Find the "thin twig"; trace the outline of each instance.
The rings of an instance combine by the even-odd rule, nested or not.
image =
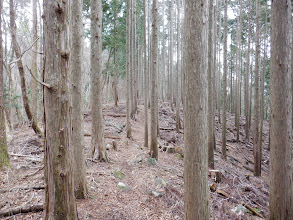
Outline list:
[[[17,62],[21,60],[22,56],[33,47],[33,45],[39,40],[39,36],[27,49],[23,51],[19,58],[9,63],[9,65],[10,65]]]

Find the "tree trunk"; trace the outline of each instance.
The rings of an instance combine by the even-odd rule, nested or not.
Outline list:
[[[53,87],[44,89],[45,132],[45,157],[44,155],[45,167],[46,197],[45,208],[46,220],[53,219],[72,220],[77,219],[77,212],[74,194],[73,157],[73,151],[71,143],[71,119],[69,91],[69,60],[70,56],[69,49],[69,16],[70,10],[69,5],[69,1],[65,0],[61,2],[56,0],[48,0],[44,2],[44,50],[45,54],[44,73],[44,81]]]
[[[150,108],[151,116],[151,129],[150,127],[151,132],[150,136],[151,140],[150,145],[150,154],[152,158],[158,159],[158,147],[157,140],[158,128],[157,130],[158,124],[158,102],[157,87],[158,65],[157,59],[158,47],[158,21],[157,0],[153,0],[152,13],[152,63],[151,92],[151,110]]]
[[[245,123],[245,132],[246,140],[250,141],[249,140],[249,129],[250,131],[249,122],[249,84],[250,66],[250,48],[251,38],[250,15],[249,15],[251,11],[250,0],[249,2],[248,21],[248,33],[247,52],[245,78],[245,86],[244,84],[245,90],[244,96],[245,102],[244,100],[245,106],[245,118],[246,122]]]
[[[147,0],[144,0],[144,34],[143,38],[144,42],[144,109],[145,119],[144,140],[144,147],[148,147],[148,83],[147,76],[148,72],[147,67],[148,67],[147,56],[147,48],[146,39],[147,31],[146,33],[147,28],[146,27],[147,19],[146,14],[147,10],[146,3]]]
[[[184,182],[185,220],[210,219],[209,207],[208,170],[208,126],[207,121],[208,113],[208,109],[206,97],[208,96],[207,69],[207,39],[208,22],[202,22],[207,21],[208,11],[208,5],[207,1],[203,0],[196,1],[192,0],[185,0],[185,6],[184,29],[184,52],[185,88],[184,113],[184,127],[185,131],[184,138],[185,153],[184,162]]]
[[[255,84],[254,105],[254,137],[253,141],[254,149],[254,175],[256,176],[260,176],[261,174],[261,151],[259,141],[259,89],[259,68],[260,48],[259,32],[260,26],[259,21],[260,17],[259,0],[256,0],[256,42],[255,63]]]
[[[261,85],[260,91],[261,89],[260,96],[260,118],[259,137],[259,143],[260,147],[258,148],[262,149],[262,145],[263,129],[264,111],[265,100],[264,99],[264,90],[266,69],[266,65],[267,47],[266,39],[267,37],[267,2],[265,2],[265,15],[264,40],[264,52],[263,63],[263,67],[261,77],[261,81],[260,85]]]
[[[180,117],[180,96],[179,91],[180,79],[179,75],[180,67],[180,61],[179,63],[180,57],[180,46],[179,42],[180,38],[179,36],[180,30],[180,0],[176,0],[178,1],[177,11],[178,9],[177,22],[177,64],[176,81],[175,79],[176,87],[176,124],[176,132],[179,133],[179,129],[181,128]]]
[[[227,8],[228,0],[224,0],[224,25],[223,23],[224,29],[224,37],[223,41],[224,45],[224,53],[223,68],[224,66],[223,73],[223,106],[222,125],[222,154],[225,159],[226,159],[226,126],[227,120],[226,122],[227,103],[227,74],[228,70],[227,57]]]
[[[38,98],[38,85],[37,81],[32,78],[31,79],[31,99],[32,113],[36,121],[37,121],[37,112],[38,106],[37,102]],[[37,26],[38,28],[37,21],[37,0],[33,0],[33,40],[37,39],[38,35],[37,34]],[[37,41],[33,46],[33,48],[32,48],[35,52],[34,51],[33,55],[32,72],[36,78],[40,78],[38,76],[37,57],[37,53],[36,53],[38,46]]]
[[[288,67],[290,64],[290,32],[291,28],[290,24],[291,10],[291,1],[287,0],[281,0],[277,1],[272,1],[271,22],[271,73],[270,77],[271,81],[271,107],[270,148],[271,152],[270,165],[270,194],[269,219],[273,220],[277,219],[279,220],[292,219],[293,213],[293,178],[292,155],[292,127],[291,114],[292,110],[291,105],[292,97],[291,88],[291,74]]]
[[[72,135],[71,139],[72,147],[74,151],[74,164],[75,168],[74,171],[75,193],[76,198],[81,199],[85,199],[87,192],[86,181],[85,152],[83,128],[82,87],[82,56],[83,34],[82,11],[82,2],[78,0],[72,0],[71,7],[71,51],[73,55],[70,57],[71,79],[71,88],[72,110]]]
[[[17,42],[16,35],[15,15],[14,6],[13,0],[10,0],[10,21],[11,35],[13,47],[14,52],[15,50],[16,58],[19,59],[17,63],[20,77],[21,81],[21,86],[23,101],[24,106],[28,119],[32,124],[32,127],[35,133],[41,136],[43,135],[42,132],[38,126],[37,121],[33,115],[30,107],[28,98],[25,78],[25,74],[23,64],[21,58],[21,50]]]
[[[213,65],[213,51],[214,53],[213,46],[213,22],[214,24],[213,16],[213,12],[214,8],[213,4],[213,0],[209,0],[209,21],[208,42],[208,117],[208,166],[212,169],[214,169],[214,148],[215,144],[214,139],[215,141],[214,125],[213,120],[214,122],[214,106],[213,79],[214,81],[213,72],[214,72]]]
[[[3,69],[3,56],[2,37],[2,17],[3,1],[1,1],[0,4],[0,52],[0,168],[4,167],[9,165],[9,157],[7,149],[6,131],[5,120],[5,110],[4,91],[4,87],[3,78],[4,74]]]
[[[174,101],[173,98],[173,66],[174,68],[173,61],[173,52],[174,54],[173,45],[173,12],[173,8],[174,0],[171,0],[170,9],[170,50],[169,54],[170,58],[170,73],[169,78],[170,76],[169,85],[169,97],[172,110],[173,108]]]
[[[92,142],[91,140],[92,148],[92,156],[102,161],[108,162],[108,158],[104,138],[103,118],[102,113],[102,90],[101,86],[102,66],[102,0],[91,0],[91,104],[92,126]],[[94,154],[96,150],[99,154]]]
[[[114,102],[115,107],[119,106],[118,105],[118,93],[117,86],[118,82],[117,75],[117,66],[116,53],[117,50],[116,45],[116,26],[117,14],[116,10],[117,4],[116,6],[117,2],[118,1],[114,0],[114,31],[114,63],[113,72],[114,78],[113,82]]]
[[[216,87],[214,90],[216,94],[215,101],[217,106],[218,114],[218,120],[221,125],[221,59],[220,61],[221,54],[221,50],[220,46],[221,42],[221,36],[222,18],[222,14],[220,13],[220,9],[222,6],[222,0],[217,0],[217,10],[214,10],[214,18],[217,24],[218,18],[219,20],[219,24],[217,29],[217,25],[215,25],[214,44],[215,55],[214,56],[214,65],[215,71],[217,68],[217,72],[215,80],[216,80]],[[217,51],[218,53],[218,64],[217,61]],[[217,49],[217,43],[218,45],[218,52]],[[216,147],[216,143],[214,146]],[[217,17],[218,15],[219,17],[219,18]],[[217,34],[215,33],[218,32]],[[218,38],[218,42],[217,40]]]
[[[131,34],[130,36],[131,30],[131,0],[127,0],[127,22],[126,29],[127,27],[126,42],[126,134],[127,138],[131,138],[131,134],[130,115],[131,108],[130,97],[130,83],[131,85],[130,78],[131,80],[130,75],[131,67],[130,63],[131,55],[130,57],[131,39]]]
[[[237,49],[236,58],[237,62],[236,70],[236,74],[235,99],[236,106],[235,113],[235,123],[237,131],[237,139],[236,137],[237,143],[239,142],[240,128],[240,120],[241,110],[240,112],[241,104],[241,97],[240,93],[241,89],[240,85],[241,79],[241,53],[242,25],[242,1],[240,0],[239,17],[239,21],[237,33]]]

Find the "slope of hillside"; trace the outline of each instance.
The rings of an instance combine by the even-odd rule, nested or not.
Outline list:
[[[175,116],[168,103],[162,103],[159,110],[160,132],[160,144],[159,161],[149,159],[148,149],[143,148],[144,139],[144,117],[143,106],[139,104],[137,118],[131,121],[132,131],[132,139],[126,139],[124,130],[125,120],[125,105],[121,103],[118,108],[108,105],[104,107],[103,112],[105,123],[105,133],[109,156],[111,160],[108,164],[92,160],[88,156],[86,161],[87,169],[88,199],[78,200],[77,205],[79,219],[184,219],[183,159],[180,154],[183,150],[183,129],[178,135],[175,130]],[[244,119],[241,120],[240,142],[236,143],[235,139],[236,133],[233,116],[228,112],[227,137],[228,156],[226,161],[222,159],[220,151],[221,147],[221,127],[216,116],[216,135],[215,168],[221,172],[221,182],[217,183],[213,177],[209,177],[211,204],[211,219],[260,219],[241,205],[242,202],[251,207],[258,213],[267,218],[269,191],[268,187],[269,163],[269,152],[267,148],[268,138],[268,123],[264,121],[262,172],[262,177],[255,177],[249,169],[253,167],[253,151],[252,140],[246,142],[244,136]],[[44,203],[44,196],[43,141],[37,137],[27,125],[16,129],[13,138],[9,144],[11,167],[0,171],[0,212],[14,208],[40,204]],[[91,122],[90,112],[85,112],[85,143],[87,156],[90,148]],[[20,214],[2,219],[44,219],[44,212]],[[113,143],[119,147],[117,151],[113,149]],[[175,153],[167,153],[174,150],[172,146],[175,146]]]

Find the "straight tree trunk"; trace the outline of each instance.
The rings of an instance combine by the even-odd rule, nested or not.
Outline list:
[[[28,120],[32,123],[32,127],[35,133],[42,137],[42,132],[38,126],[37,121],[32,112],[29,104],[29,100],[27,94],[25,75],[23,64],[21,58],[21,51],[20,47],[17,42],[16,35],[16,34],[15,13],[13,0],[10,0],[10,21],[11,35],[13,47],[13,49],[15,52],[16,58],[19,59],[17,63],[18,67],[18,69],[21,81],[21,86],[23,102],[25,110]]]
[[[174,99],[173,101],[173,73],[173,66],[174,68],[173,61],[173,52],[174,54],[173,45],[173,41],[174,43],[173,36],[173,8],[174,0],[171,0],[170,9],[170,73],[169,78],[170,76],[169,85],[169,89],[170,103],[173,110]]]
[[[204,22],[208,20],[208,2],[204,0],[185,0],[184,35],[184,54],[183,58],[184,62],[185,78],[184,122],[184,144],[185,148],[184,165],[184,184],[185,220],[202,220],[210,218],[209,207],[208,172],[208,124],[207,120],[208,114],[208,107],[206,97],[208,96],[207,67],[207,40],[208,22]]]
[[[87,193],[86,180],[85,148],[84,143],[83,124],[82,91],[82,56],[83,34],[82,11],[82,2],[79,0],[72,0],[71,5],[71,51],[73,55],[70,57],[71,79],[71,88],[72,110],[72,135],[71,139],[72,147],[74,151],[74,168],[75,196],[78,199],[84,199]]]
[[[32,79],[31,80],[31,99],[32,113],[36,121],[38,117],[37,113],[38,105],[37,101],[38,99],[38,84],[36,80]],[[37,39],[38,35],[37,34],[37,26],[38,28],[37,19],[37,0],[33,0],[33,34],[33,40]],[[32,72],[36,78],[40,78],[38,76],[37,57],[37,53],[35,52],[33,53]],[[38,46],[37,41],[33,46],[32,50],[37,51]]]
[[[208,166],[212,169],[214,169],[214,151],[215,143],[214,122],[213,124],[214,118],[214,102],[213,83],[214,79],[213,74],[214,71],[213,66],[213,52],[214,54],[213,45],[213,22],[214,24],[213,15],[213,4],[213,0],[209,0],[209,19],[208,40],[208,117]]]
[[[116,108],[118,105],[118,93],[117,86],[118,82],[117,75],[117,68],[116,51],[117,51],[116,44],[116,28],[117,12],[117,2],[118,1],[114,0],[114,31],[114,65],[113,72],[114,78],[113,82],[114,98],[114,104]]]
[[[260,47],[259,32],[260,26],[259,21],[260,17],[259,0],[256,0],[256,42],[255,63],[255,84],[254,105],[254,137],[253,141],[254,149],[254,175],[256,176],[260,176],[261,174],[261,150],[259,142],[259,111],[259,67],[260,51]]]
[[[45,58],[44,69],[44,81],[49,84],[52,88],[44,88],[44,95],[45,129],[45,145],[44,150],[45,154],[44,158],[45,168],[46,196],[45,203],[45,219],[49,220],[53,219],[58,220],[72,220],[77,219],[77,212],[74,193],[73,155],[73,151],[71,143],[71,117],[70,106],[69,83],[69,60],[70,56],[69,43],[69,20],[70,6],[69,1],[65,0],[61,2],[56,0],[46,0],[44,3],[44,54]]]
[[[251,128],[252,114],[252,103],[253,89],[253,85],[252,87],[253,83],[252,84],[253,80],[253,60],[252,63],[250,66],[250,78],[251,82],[249,96],[250,96],[249,101],[249,128]]]
[[[126,29],[127,27],[126,33],[127,31],[126,42],[126,134],[127,138],[131,138],[131,134],[130,115],[131,108],[130,97],[130,87],[131,81],[130,83],[131,76],[130,78],[131,72],[131,67],[130,63],[131,57],[130,55],[131,41],[131,0],[127,0],[127,22]]]
[[[168,94],[167,90],[168,86],[166,82],[167,82],[166,71],[166,40],[165,25],[163,21],[162,23],[163,28],[162,41],[162,45],[163,43],[162,50],[162,62],[163,68],[162,72],[163,72],[162,82],[163,86],[162,91],[163,100],[162,101],[166,100],[166,94]],[[165,11],[165,2],[162,2],[163,6],[163,11]]]
[[[6,129],[5,122],[5,110],[4,91],[4,86],[3,79],[4,75],[3,66],[3,55],[2,36],[2,17],[3,1],[0,1],[0,50],[0,168],[4,167],[9,165],[9,157],[7,149]]]
[[[235,101],[236,105],[235,114],[235,123],[237,131],[237,139],[236,137],[237,143],[239,143],[240,127],[240,121],[241,109],[240,111],[241,105],[241,97],[240,93],[241,89],[240,85],[241,79],[241,53],[242,25],[242,0],[240,0],[239,17],[239,21],[237,33],[237,50],[236,57],[237,61],[236,71],[236,81],[235,92],[236,90],[235,96],[236,94]]]
[[[227,101],[227,74],[228,70],[227,55],[227,14],[227,8],[228,0],[224,0],[224,25],[223,23],[224,29],[224,37],[223,41],[224,45],[224,53],[223,68],[224,66],[223,73],[223,106],[222,125],[222,154],[225,159],[226,159],[226,123]]]
[[[156,159],[157,161],[158,159],[158,146],[157,141],[158,131],[157,126],[158,128],[158,102],[157,87],[158,65],[157,59],[158,47],[158,21],[157,0],[153,0],[152,13],[152,66],[152,70],[151,75],[152,73],[151,82],[152,80],[151,87],[151,110],[150,108],[151,114],[151,126],[150,130],[151,130],[150,136],[151,140],[150,147],[150,153],[151,157]]]
[[[214,47],[215,52],[214,59],[214,65],[215,71],[217,68],[217,72],[215,80],[216,80],[216,87],[214,90],[216,94],[216,98],[215,102],[217,103],[218,116],[218,120],[221,125],[221,59],[220,61],[221,54],[221,50],[220,46],[221,42],[221,32],[222,22],[222,18],[219,7],[220,9],[222,6],[222,0],[217,0],[217,10],[214,10],[214,18],[216,22],[219,20],[218,30],[217,28],[217,25],[213,25],[215,26],[214,43],[215,44]],[[217,61],[217,51],[218,53],[218,64]],[[218,45],[218,52],[217,49],[217,43]],[[219,18],[217,17],[218,15],[219,17]],[[215,33],[218,32],[218,34]],[[216,148],[216,143],[215,146]],[[217,40],[218,38],[218,42]]]
[[[103,106],[102,103],[102,87],[101,83],[102,71],[102,0],[91,0],[91,104],[92,126],[92,139],[91,143],[92,147],[92,157],[100,159],[98,160],[107,162],[108,158],[104,138],[104,134],[103,121],[102,110]],[[97,154],[94,153],[97,152]]]
[[[180,37],[179,38],[180,28],[180,0],[177,0],[178,3],[177,8],[178,13],[177,18],[177,64],[176,81],[175,79],[176,87],[176,124],[176,132],[179,133],[179,129],[181,128],[180,117],[180,99],[179,88],[180,82],[179,78],[180,64],[179,59],[180,61],[180,47],[179,43]]]
[[[147,0],[144,0],[144,34],[143,38],[144,42],[144,109],[145,119],[144,138],[144,147],[148,147],[148,81],[147,76],[148,72],[147,67],[148,67],[147,56],[147,48],[146,39],[147,31],[146,33],[147,28],[146,27],[147,19],[146,14],[147,10],[146,3]]]
[[[265,100],[264,95],[265,76],[266,72],[266,63],[267,49],[267,45],[266,41],[267,37],[267,2],[265,2],[265,15],[264,40],[264,49],[263,66],[261,78],[261,86],[260,91],[261,89],[260,96],[260,122],[259,139],[260,149],[262,149],[262,145],[263,129],[264,111]]]
[[[274,220],[281,220],[292,219],[293,213],[293,178],[292,155],[292,125],[291,116],[292,110],[291,105],[292,97],[291,88],[292,90],[290,68],[289,68],[291,56],[290,55],[290,31],[291,5],[291,1],[287,0],[280,0],[278,1],[272,1],[271,22],[271,73],[270,77],[271,81],[271,101],[270,136],[270,196],[269,219]]]
[[[250,66],[250,47],[251,39],[250,14],[251,10],[250,1],[249,2],[248,21],[248,33],[247,52],[246,64],[245,79],[245,86],[244,84],[245,90],[244,96],[245,102],[244,100],[245,106],[245,121],[246,119],[245,126],[245,132],[246,140],[249,140],[249,129],[250,131],[249,122],[249,84]]]

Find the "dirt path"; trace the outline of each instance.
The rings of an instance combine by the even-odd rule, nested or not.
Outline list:
[[[177,154],[170,154],[160,150],[158,162],[149,159],[148,150],[143,147],[144,117],[143,106],[139,106],[136,120],[131,120],[133,140],[125,139],[126,135],[123,128],[125,123],[125,106],[121,104],[117,109],[109,105],[105,106],[103,113],[105,121],[105,137],[120,137],[115,140],[118,145],[118,151],[114,150],[112,146],[113,139],[105,138],[109,147],[108,154],[111,159],[111,163],[94,162],[88,158],[86,162],[87,166],[87,181],[89,195],[88,199],[77,201],[79,219],[184,219],[183,190],[183,159]],[[240,218],[231,209],[237,207],[242,201],[255,208],[266,217],[268,210],[268,152],[266,148],[268,125],[264,126],[263,176],[259,178],[253,177],[253,173],[242,167],[244,165],[252,167],[252,145],[245,142],[243,135],[244,131],[243,119],[241,122],[241,140],[239,144],[235,143],[233,121],[233,117],[228,113],[228,161],[222,160],[220,154],[220,143],[218,142],[215,154],[216,168],[222,172],[222,182],[217,185],[218,189],[228,193],[231,198],[223,196],[216,192],[211,192],[211,219],[235,219]],[[27,204],[42,204],[44,200],[44,190],[31,188],[44,185],[42,156],[42,141],[38,139],[27,126],[17,129],[9,145],[9,152],[16,155],[11,157],[11,168],[0,171],[0,210]],[[183,148],[183,131],[179,134],[172,130],[175,126],[175,115],[166,102],[160,106],[160,143],[172,145]],[[5,219],[43,219],[43,212],[38,213],[22,214]],[[89,112],[85,112],[85,133],[90,134],[91,119]],[[89,154],[91,136],[85,136],[86,153]],[[259,219],[249,213],[245,212],[241,215],[241,219]],[[220,141],[221,127],[217,122],[216,127],[216,139]],[[210,184],[214,184],[214,179],[209,179]]]

